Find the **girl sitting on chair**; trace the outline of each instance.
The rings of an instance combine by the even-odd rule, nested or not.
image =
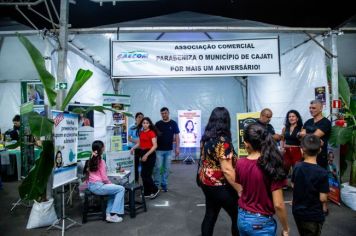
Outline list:
[[[124,219],[118,215],[124,215],[124,200],[125,188],[120,185],[112,184],[108,177],[106,173],[106,166],[105,161],[101,158],[104,151],[104,143],[99,140],[95,140],[92,145],[92,155],[90,159],[86,163],[84,169],[88,174],[88,189],[93,193],[97,195],[109,195],[106,212],[106,221],[116,223],[120,222]]]

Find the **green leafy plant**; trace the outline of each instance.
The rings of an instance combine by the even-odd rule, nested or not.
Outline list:
[[[352,95],[350,91],[350,88],[345,77],[339,74],[338,78],[339,90],[339,95],[344,107],[340,110],[341,116],[345,119],[346,127],[334,126],[332,127],[332,131],[330,139],[330,143],[333,145],[343,145],[347,150],[346,154],[340,156],[340,160],[341,166],[340,170],[342,176],[347,168],[347,164],[346,160],[351,161],[350,185],[356,186],[356,118],[355,120],[356,112],[356,100],[352,98]],[[328,68],[328,77],[331,78],[330,68]]]
[[[53,120],[49,118],[41,116],[35,112],[29,112],[29,122],[31,134],[39,139],[42,138],[42,151],[39,159],[35,163],[34,167],[30,171],[19,187],[19,194],[22,199],[42,201],[46,201],[46,186],[54,165],[54,147],[53,136],[52,138],[54,124]],[[38,49],[24,36],[17,34],[20,41],[24,46],[29,54],[41,80],[48,98],[49,104],[52,106],[56,105],[56,100],[57,94],[55,90],[55,78],[45,69],[45,62],[43,57]],[[64,99],[63,104],[61,104],[61,110],[64,111],[70,101],[85,83],[89,80],[93,73],[89,70],[79,69],[77,73],[74,81],[67,95]],[[103,113],[106,108],[98,106],[91,108]],[[88,111],[85,110],[78,113],[85,113]]]

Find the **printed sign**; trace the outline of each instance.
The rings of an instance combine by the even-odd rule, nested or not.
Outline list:
[[[200,145],[201,133],[201,111],[199,110],[178,110],[178,124],[180,132],[179,134],[180,138],[180,147],[199,147]]]
[[[78,132],[78,115],[71,113],[66,113],[58,111],[52,111],[53,118],[54,122],[54,133],[55,151],[54,166],[53,185],[53,189],[75,180],[77,177],[77,154]]]
[[[194,42],[150,41],[138,42],[116,41],[112,41],[112,76],[121,78],[153,77],[166,76],[173,77],[196,76],[230,75],[275,74],[280,74],[279,43],[279,38],[270,38],[266,39],[237,40],[229,41],[204,41]]]
[[[326,105],[326,90],[325,86],[321,86],[323,87],[316,87],[315,90],[315,98],[316,100],[320,100],[323,104],[324,105]]]
[[[92,110],[85,114],[80,114],[78,117],[78,160],[88,160],[91,156],[91,147],[92,143],[94,140],[94,111]],[[89,105],[77,104],[70,104],[68,107],[68,111],[72,111],[77,108],[81,108],[86,109],[91,106]]]
[[[260,115],[260,112],[252,112],[250,113],[238,113],[237,116],[237,133],[238,151],[238,155],[239,157],[243,156],[247,156],[248,154],[245,148],[243,141],[244,130],[246,126],[257,121]]]

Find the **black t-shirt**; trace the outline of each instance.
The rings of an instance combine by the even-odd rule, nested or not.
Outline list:
[[[259,120],[257,120],[257,123],[262,126],[266,129],[267,129],[268,133],[272,135],[272,137],[275,133],[275,131],[272,125],[270,124],[265,124],[263,123]]]
[[[325,135],[321,137],[321,139],[323,142],[324,143],[322,147],[322,155],[326,155],[327,153],[328,140],[331,132],[331,123],[327,118],[323,117],[322,119],[315,123],[314,124],[314,119],[312,118],[308,120],[304,123],[303,127],[306,131],[307,134],[312,134],[318,129],[320,129]]]
[[[172,150],[173,148],[173,140],[174,134],[179,134],[179,130],[178,126],[176,122],[172,120],[165,122],[163,120],[159,120],[155,125],[158,130],[157,143],[158,145],[157,150],[166,151]]]
[[[19,132],[20,132],[19,128],[18,128],[14,126],[14,128],[7,131],[6,131],[4,135],[7,136],[5,135],[9,135],[11,139],[11,140],[15,140],[18,141],[19,139]],[[6,139],[5,137],[4,139]]]
[[[320,201],[320,193],[328,193],[329,189],[328,176],[327,171],[316,164],[301,162],[302,163],[297,163],[293,172],[291,181],[294,183],[293,198],[293,204],[292,211],[295,218],[300,220],[316,222],[323,222],[325,219],[322,208],[322,204]]]

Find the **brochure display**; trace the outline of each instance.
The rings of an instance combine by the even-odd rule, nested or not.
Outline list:
[[[77,154],[78,132],[78,116],[77,114],[61,112],[62,111],[52,111],[52,114],[54,122],[54,136],[55,150],[53,182],[53,189],[77,179]]]
[[[103,94],[104,101],[102,106],[112,109],[116,111],[106,111],[106,130],[107,134],[106,143],[106,151],[116,151],[127,150],[128,140],[128,117],[122,112],[127,112],[130,105],[130,96],[128,95],[106,94]]]
[[[115,176],[116,174],[125,173],[130,170],[129,182],[133,182],[135,178],[134,165],[134,156],[129,153],[128,148],[128,118],[125,114],[127,114],[131,99],[129,95],[103,94],[104,99],[103,106],[115,110],[113,111],[106,111],[106,161],[108,168],[108,175]]]
[[[86,114],[80,114],[78,118],[78,154],[77,159],[80,160],[88,160],[91,156],[91,147],[92,143],[94,140],[94,110],[90,111]],[[78,108],[86,109],[91,106],[90,105],[78,104],[70,104],[68,107],[68,111],[72,111]]]
[[[107,152],[106,155],[106,162],[108,170],[108,176],[115,176],[115,174],[121,174],[121,172],[124,176],[129,170],[130,174],[129,179],[129,183],[133,182],[135,178],[134,173],[134,156],[130,154],[130,151],[122,151],[118,152]]]
[[[240,157],[249,155],[248,154],[246,150],[243,142],[244,128],[248,125],[256,122],[260,115],[260,112],[251,112],[249,113],[238,113],[237,116],[237,136],[238,156]]]
[[[178,124],[180,132],[180,147],[188,147],[186,148],[195,147],[199,147],[200,145],[201,133],[201,111],[199,110],[178,110]]]

